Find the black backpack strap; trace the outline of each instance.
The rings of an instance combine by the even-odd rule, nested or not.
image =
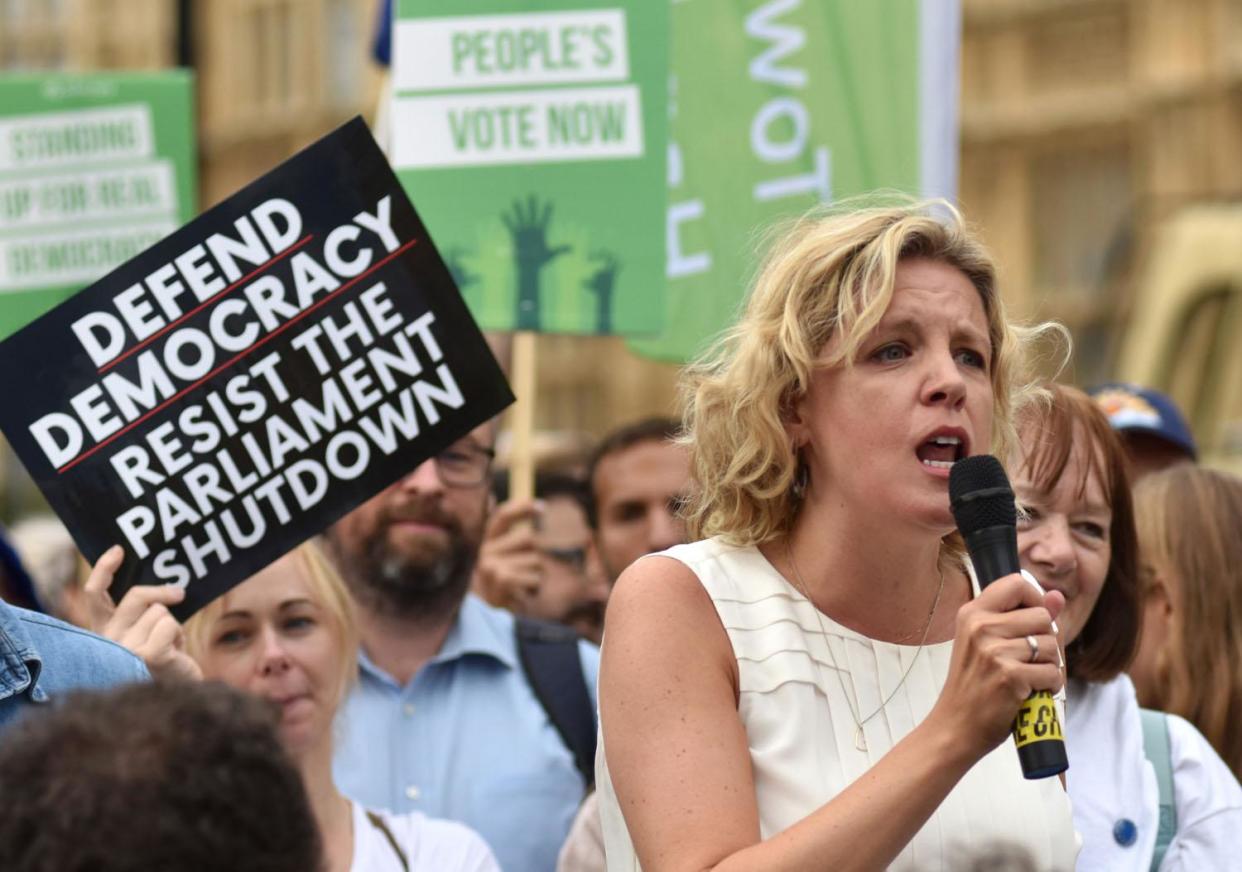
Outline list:
[[[567,627],[518,616],[514,619],[519,660],[533,692],[572,755],[588,790],[594,783],[594,765],[597,739],[595,714],[579,655],[578,636]]]

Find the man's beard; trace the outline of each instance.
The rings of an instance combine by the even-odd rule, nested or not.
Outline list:
[[[454,613],[468,590],[478,548],[458,531],[451,532],[449,549],[429,561],[404,555],[388,545],[386,527],[381,526],[363,545],[358,554],[345,554],[336,542],[333,547],[342,562],[346,581],[361,606],[381,614],[424,623],[433,623]]]

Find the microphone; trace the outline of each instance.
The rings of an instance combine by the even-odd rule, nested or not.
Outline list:
[[[949,492],[951,509],[974,566],[981,589],[1001,577],[1020,571],[1016,534],[1016,511],[1015,498],[1004,469],[996,458],[990,455],[979,455],[958,460],[950,469]],[[1053,697],[1049,691],[1036,691],[1023,702],[1014,721],[1012,731],[1023,773],[1027,779],[1044,778],[1064,772],[1068,766],[1063,737]]]

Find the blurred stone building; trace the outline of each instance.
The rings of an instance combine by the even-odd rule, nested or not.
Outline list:
[[[1138,379],[1171,392],[1188,413],[1209,457],[1223,463],[1242,452],[1242,247],[1234,233],[1242,230],[1242,3],[1237,0],[963,0],[960,199],[965,213],[979,225],[1001,263],[1004,292],[1013,309],[1029,318],[1056,318],[1072,329],[1077,347],[1071,380],[1088,383],[1114,377]]]

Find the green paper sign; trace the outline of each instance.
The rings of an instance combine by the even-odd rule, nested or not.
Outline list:
[[[186,71],[156,73],[17,75],[0,76],[0,339],[11,333],[143,251],[187,221],[195,213],[192,76]]]
[[[691,358],[735,319],[758,262],[759,235],[778,221],[798,216],[817,204],[887,188],[919,195],[952,197],[956,186],[957,60],[960,23],[957,0],[685,0],[672,3],[669,166],[667,328],[659,338],[632,341],[629,346],[644,355],[678,363]]]
[[[664,311],[668,5],[654,0],[527,0],[518,14],[504,0],[399,0],[393,52],[392,161],[399,177],[429,227],[478,323],[485,329],[598,334],[653,335],[662,328]]]

